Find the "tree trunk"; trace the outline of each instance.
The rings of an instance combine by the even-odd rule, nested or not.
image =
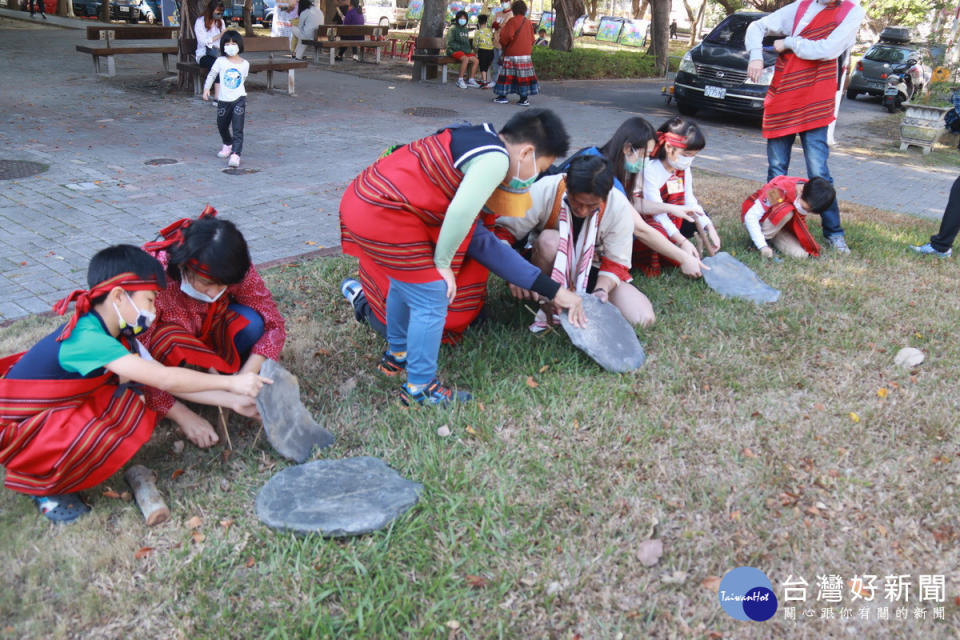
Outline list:
[[[582,0],[554,0],[555,17],[553,34],[550,40],[550,49],[562,51],[570,51],[573,47],[574,40],[573,33],[573,27],[577,19],[584,14],[585,8]]]
[[[111,9],[109,0],[102,0],[98,19],[104,22],[110,22],[110,11]]]
[[[589,0],[586,4],[586,10],[588,15],[591,20],[596,20],[599,3],[600,0]]]
[[[439,38],[443,36],[446,14],[446,4],[445,0],[424,0],[423,7],[423,12],[417,37],[432,38]],[[412,76],[415,80],[420,80],[421,69],[422,63],[415,61]],[[436,73],[436,67],[428,67],[428,77],[432,77],[430,74]]]
[[[711,0],[719,4],[723,8],[725,15],[729,16],[730,15],[743,8],[743,2],[740,0]]]
[[[196,51],[185,46],[185,41],[189,39],[194,40],[196,36],[193,30],[193,23],[201,13],[199,4],[199,0],[180,0],[179,54],[178,59],[182,62],[194,62]],[[194,74],[180,71],[178,77],[178,89],[189,89]]]
[[[61,16],[70,17],[75,17],[73,9],[73,4],[72,0],[58,0],[57,15]]]
[[[687,0],[683,0],[683,4],[689,20],[691,24],[688,45],[692,48],[696,43],[696,39],[699,33],[700,27],[708,0],[702,0],[698,11],[695,13]]]
[[[252,8],[253,0],[245,0],[243,10],[243,16],[242,18],[245,29],[245,37],[253,37],[254,35],[253,27]]]
[[[651,32],[652,48],[655,58],[655,71],[658,76],[665,76],[668,70],[669,30],[669,19],[671,0],[651,0],[652,14]]]

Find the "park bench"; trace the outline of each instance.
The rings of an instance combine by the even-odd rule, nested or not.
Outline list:
[[[273,90],[273,75],[275,71],[287,71],[287,89],[290,96],[295,94],[295,69],[307,68],[307,62],[290,59],[275,59],[274,54],[289,55],[289,39],[285,37],[253,37],[244,39],[244,51],[243,55],[248,61],[250,65],[249,73],[253,74],[265,71],[267,75],[267,82],[268,90]],[[195,62],[177,62],[177,68],[192,74],[195,95],[201,95],[208,70]],[[184,40],[185,51],[192,52],[196,50],[196,40]],[[246,56],[251,53],[269,53],[268,59],[251,59]]]
[[[446,44],[443,38],[418,37],[416,41],[415,52],[412,57],[413,63],[420,63],[420,80],[424,82],[427,78],[428,67],[438,67],[440,71],[441,83],[445,84],[447,80],[447,64],[459,63],[455,58],[445,55]]]
[[[95,74],[111,77],[116,74],[115,55],[148,54],[162,54],[164,71],[170,74],[169,56],[178,54],[177,41],[179,27],[147,26],[128,26],[106,25],[103,26],[87,26],[86,31],[86,40],[98,40],[106,42],[104,46],[84,45],[76,45],[76,51],[92,55]],[[141,41],[144,40],[167,40],[169,44],[161,44],[146,45],[138,43],[133,45],[128,41]],[[106,61],[106,69],[104,73],[101,63],[102,59]]]
[[[365,50],[374,48],[377,65],[381,60],[381,51],[389,44],[386,40],[387,29],[376,25],[320,25],[312,39],[304,39],[303,44],[314,47],[314,62],[319,63],[321,49],[329,49],[330,65],[335,64],[335,54],[337,49],[343,47],[357,47],[360,52],[360,58],[363,62]],[[345,36],[362,38],[357,40],[343,39]],[[327,35],[326,39],[320,39],[323,33]]]

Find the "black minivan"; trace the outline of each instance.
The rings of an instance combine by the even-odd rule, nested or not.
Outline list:
[[[772,48],[773,36],[765,37],[763,43],[764,72],[758,83],[749,82],[746,74],[749,58],[744,41],[747,28],[754,21],[769,14],[753,12],[744,12],[728,16],[698,45],[689,51],[682,59],[675,79],[673,96],[681,114],[692,116],[699,110],[707,108],[758,116],[762,114],[764,101],[774,70],[777,54]]]

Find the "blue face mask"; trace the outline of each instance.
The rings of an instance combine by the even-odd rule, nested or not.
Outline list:
[[[519,162],[517,168],[517,174],[511,178],[508,184],[508,188],[513,191],[522,193],[527,192],[536,180],[538,175],[536,168],[536,159],[535,150],[533,153],[534,174],[528,179],[521,179],[519,175]]]
[[[467,23],[468,22],[464,19],[460,19],[456,22],[461,26],[465,26]]]
[[[219,299],[226,290],[226,286],[214,297],[212,297],[195,289],[189,282],[185,276],[184,272],[181,270],[180,288],[182,292],[191,298],[204,303],[212,303]]]
[[[646,160],[643,156],[639,156],[635,161],[630,161],[625,158],[624,165],[627,172],[632,173],[638,173],[642,172],[645,166]]]

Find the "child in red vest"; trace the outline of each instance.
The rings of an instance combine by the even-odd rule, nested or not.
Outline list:
[[[657,144],[652,155],[643,172],[643,185],[641,194],[635,194],[647,202],[682,205],[697,211],[692,217],[678,216],[662,213],[650,216],[649,223],[686,253],[699,258],[701,253],[689,240],[696,235],[699,243],[705,246],[711,255],[720,250],[720,240],[715,228],[694,195],[691,165],[696,154],[705,147],[705,137],[696,123],[680,117],[675,117],[661,125],[657,132]],[[661,255],[641,244],[634,243],[633,267],[638,268],[649,277],[659,275],[661,271]],[[676,264],[673,260],[666,258],[668,263]]]
[[[137,339],[155,318],[155,300],[166,279],[161,264],[139,248],[129,245],[117,245],[98,252],[91,260],[88,271],[89,290],[77,290],[53,307],[62,316],[73,302],[76,308],[70,320],[24,353],[0,359],[0,463],[6,468],[5,487],[31,496],[43,515],[55,522],[69,522],[90,510],[76,493],[100,483],[118,471],[151,436],[159,416],[150,406],[149,396],[158,390],[191,397],[196,402],[229,407],[248,416],[257,415],[253,399],[267,380],[253,373],[235,376],[219,376],[185,369],[165,367],[152,359]]]
[[[835,202],[835,191],[831,183],[825,179],[816,177],[809,180],[794,177],[778,176],[746,199],[742,206],[742,220],[754,244],[765,258],[771,258],[774,254],[767,241],[786,256],[805,259],[808,255],[819,256],[819,247],[807,228],[805,216],[810,213],[822,214]]]

